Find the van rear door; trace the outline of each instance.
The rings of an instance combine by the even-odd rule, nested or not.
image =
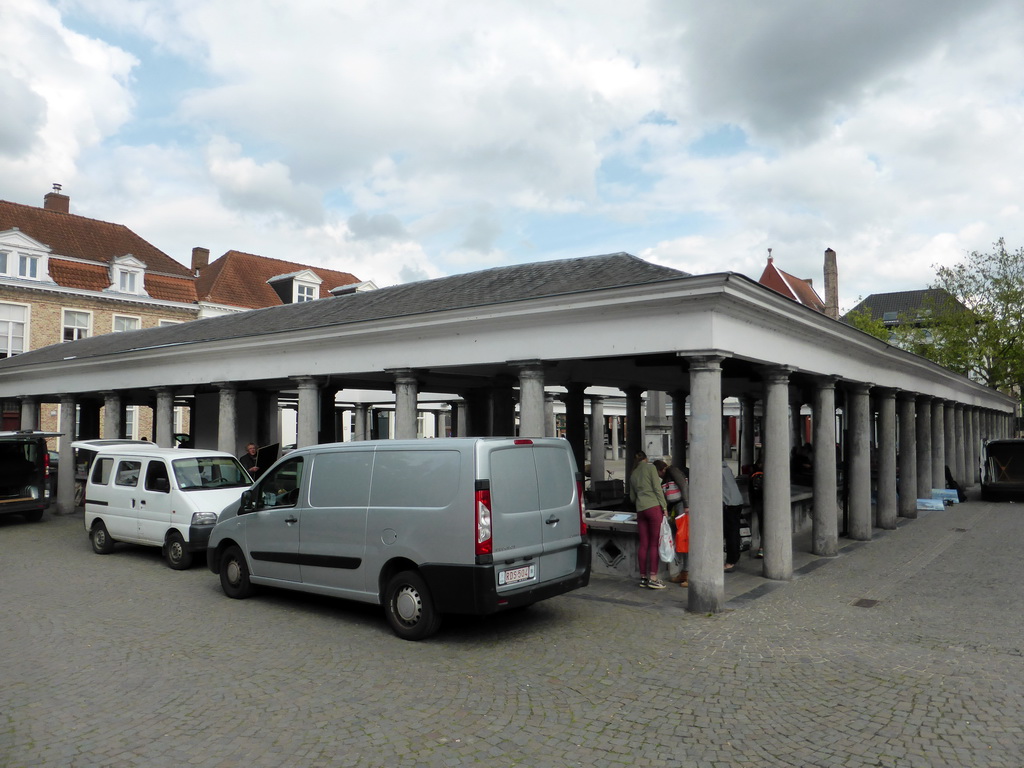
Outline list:
[[[536,584],[572,574],[577,566],[577,549],[580,543],[579,507],[575,479],[575,462],[568,445],[562,441],[535,441],[493,447],[489,460],[490,489],[493,535],[493,555],[499,590],[525,584]]]

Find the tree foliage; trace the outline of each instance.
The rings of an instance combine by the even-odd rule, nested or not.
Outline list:
[[[928,318],[919,318],[917,323],[900,324],[900,338],[895,342],[900,346],[922,354],[944,366],[1004,392],[1015,393],[1024,381],[1024,249],[1008,251],[1001,237],[989,253],[972,252],[960,263],[953,267],[936,267],[937,280],[932,287],[943,288],[968,311],[950,302],[932,306]]]
[[[890,331],[886,326],[881,319],[874,318],[870,308],[865,308],[858,310],[853,310],[846,314],[844,319],[848,324],[881,340],[888,342],[890,339]],[[858,298],[858,304],[862,300]]]

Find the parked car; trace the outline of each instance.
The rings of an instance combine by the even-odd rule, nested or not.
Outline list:
[[[47,447],[46,438],[59,436],[60,433],[24,430],[0,432],[0,514],[18,514],[31,522],[39,521],[53,498],[50,484],[51,478],[50,457]]]
[[[253,480],[233,455],[223,452],[192,449],[163,449],[148,443],[114,445],[100,448],[92,461],[85,488],[84,523],[96,554],[109,554],[117,541],[161,547],[168,566],[178,570],[190,568],[195,552],[205,553],[210,533],[222,508],[238,498]]]
[[[1011,500],[1024,498],[1024,439],[999,439],[989,441],[984,448],[982,486],[982,499],[989,501]]]
[[[590,547],[583,515],[582,482],[570,445],[563,439],[451,438],[430,440],[388,440],[316,445],[299,449],[280,458],[239,501],[223,511],[209,541],[208,565],[230,598],[247,598],[259,584],[334,596],[381,605],[395,634],[414,641],[434,634],[444,613],[484,615],[530,604],[588,585],[590,570]]]

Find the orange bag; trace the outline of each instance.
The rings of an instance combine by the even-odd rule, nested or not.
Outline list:
[[[676,551],[679,553],[688,553],[689,545],[689,516],[686,512],[675,517],[676,531]]]

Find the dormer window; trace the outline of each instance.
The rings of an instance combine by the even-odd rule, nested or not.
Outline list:
[[[145,263],[130,254],[115,258],[111,263],[111,284],[107,291],[142,296],[147,296],[144,286]]]
[[[266,281],[275,291],[283,304],[308,302],[319,298],[320,286],[323,281],[311,270],[305,269],[300,271],[272,277]]]
[[[9,279],[41,282],[52,282],[48,272],[49,264],[49,248],[42,243],[26,235],[16,228],[0,232],[0,279],[9,278]]]
[[[19,277],[36,280],[39,276],[39,256],[23,254],[19,256]]]

